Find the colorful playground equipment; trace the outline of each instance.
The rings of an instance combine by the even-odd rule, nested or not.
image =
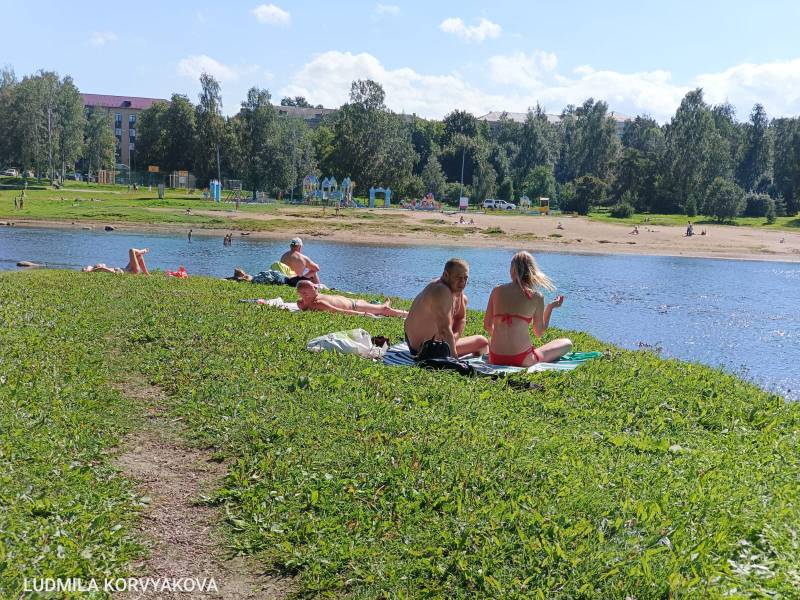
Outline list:
[[[389,188],[379,188],[371,187],[369,191],[369,208],[375,208],[375,198],[376,194],[384,194],[384,202],[383,207],[388,209],[391,205],[391,198],[392,190]]]
[[[546,197],[539,197],[539,211],[540,215],[549,215],[550,211],[550,199]]]
[[[522,211],[526,212],[530,210],[532,204],[530,199],[527,195],[523,195],[520,199],[519,202],[519,206]]]
[[[340,185],[334,176],[326,177],[320,181],[315,175],[309,174],[303,180],[303,199],[305,203],[318,203],[337,204],[344,207],[351,206],[358,206],[353,199],[353,193],[355,189],[355,183],[347,176]]]
[[[442,210],[442,204],[436,201],[432,193],[428,193],[425,197],[419,200],[415,199],[409,202],[405,201],[401,201],[400,204],[402,208],[410,210],[416,210],[437,211]]]

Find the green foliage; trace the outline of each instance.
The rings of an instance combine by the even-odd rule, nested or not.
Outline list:
[[[635,210],[633,206],[628,202],[621,202],[612,207],[610,212],[613,217],[618,218],[629,218],[634,214]]]
[[[705,200],[704,207],[704,213],[715,218],[720,222],[733,219],[741,213],[745,204],[745,198],[744,191],[733,182],[729,180],[721,178],[716,178],[709,187]]]
[[[250,285],[195,278],[182,280],[45,272],[0,275],[3,318],[15,326],[0,330],[3,363],[0,414],[15,434],[0,441],[0,541],[0,586],[37,573],[75,575],[122,572],[135,553],[130,543],[131,496],[108,466],[107,455],[129,405],[106,384],[123,373],[139,373],[164,390],[169,414],[184,421],[193,439],[225,458],[229,474],[211,497],[224,516],[230,552],[254,555],[265,569],[295,576],[298,595],[309,597],[430,597],[637,598],[753,596],[793,597],[796,584],[792,574],[800,556],[794,533],[800,514],[799,407],[712,368],[619,349],[570,373],[537,373],[512,380],[464,379],[454,374],[383,366],[352,356],[306,353],[306,340],[326,332],[359,326],[401,340],[402,322],[311,313],[291,314],[237,301],[257,294]],[[547,339],[568,334],[582,351],[606,346],[579,332],[548,331]],[[482,314],[469,311],[467,333],[480,332]],[[81,544],[63,544],[65,555],[59,558],[58,539],[81,540]],[[279,288],[273,294],[293,299],[292,289]],[[80,558],[82,549],[91,547],[92,559]]]
[[[425,192],[433,193],[435,198],[440,198],[444,196],[447,183],[441,166],[436,156],[432,154],[428,159],[421,174],[421,178]]]
[[[545,197],[553,199],[556,195],[556,181],[554,176],[552,167],[544,165],[539,165],[533,169],[524,182],[523,186],[524,194],[533,200],[540,197]]]
[[[697,205],[697,201],[693,195],[686,199],[684,207],[685,213],[688,217],[696,217],[698,208]]]
[[[575,180],[574,185],[574,195],[571,199],[567,199],[560,201],[564,211],[572,212],[576,212],[581,215],[587,215],[592,205],[600,203],[604,197],[606,186],[605,182],[592,175],[584,175]]]
[[[764,217],[771,208],[774,213],[775,209],[775,202],[768,194],[748,193],[745,197],[745,207],[743,212],[744,216],[751,217]]]
[[[777,213],[776,209],[775,202],[770,199],[765,212],[765,216],[768,224],[774,224],[777,217]]]
[[[514,196],[514,192],[513,181],[510,179],[505,179],[501,184],[498,190],[498,197],[507,201],[512,202],[515,200]]]

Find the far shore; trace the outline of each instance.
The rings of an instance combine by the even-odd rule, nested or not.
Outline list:
[[[536,252],[554,252],[603,255],[621,254],[800,262],[800,233],[721,225],[695,226],[695,235],[687,238],[683,227],[639,224],[639,235],[631,233],[633,226],[594,221],[584,217],[562,216],[541,216],[468,213],[466,220],[474,219],[475,225],[457,224],[460,214],[374,209],[369,223],[358,218],[365,213],[349,212],[335,218],[329,209],[324,216],[321,209],[303,208],[301,212],[265,214],[249,212],[194,210],[193,215],[228,219],[229,227],[206,227],[203,223],[192,225],[193,235],[223,235],[230,232],[247,234],[251,239],[288,239],[297,235],[303,236],[309,249],[318,240],[388,246],[434,246],[524,249]],[[12,224],[23,227],[49,227],[79,229],[90,227],[96,231],[110,225],[118,231],[186,234],[191,226],[185,224],[151,224],[90,220],[55,220],[15,219]],[[275,219],[281,220],[280,226],[265,231],[252,228],[252,222],[262,222],[266,226]],[[380,214],[391,216],[391,222],[381,229]],[[243,227],[236,226],[238,220],[247,220],[251,225],[242,222]],[[297,221],[297,227],[290,226],[292,221]],[[149,209],[158,212],[170,209]]]

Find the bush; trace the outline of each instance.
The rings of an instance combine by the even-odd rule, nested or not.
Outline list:
[[[774,211],[774,201],[766,194],[750,193],[745,197],[746,205],[744,211],[744,216],[753,217],[763,217],[767,215],[768,208],[771,205]]]
[[[514,202],[514,189],[512,180],[507,178],[501,184],[499,188],[498,195],[499,198],[510,202]]]
[[[775,203],[770,197],[769,202],[766,211],[765,215],[768,224],[773,224],[776,219],[776,210]]]
[[[632,216],[635,212],[634,207],[630,204],[626,202],[620,202],[612,207],[610,212],[612,217],[619,218],[627,218]]]
[[[728,220],[732,220],[740,214],[745,204],[744,191],[732,181],[719,177],[717,177],[708,188],[706,195],[704,210],[705,214],[715,217],[720,222]]]
[[[696,200],[694,196],[690,196],[686,202],[684,207],[685,213],[689,217],[695,217],[697,214],[697,204]]]
[[[576,212],[581,215],[587,215],[591,206],[602,201],[607,187],[604,181],[590,174],[577,178],[574,182],[574,187],[575,191],[574,196],[568,203],[563,203],[564,210]]]

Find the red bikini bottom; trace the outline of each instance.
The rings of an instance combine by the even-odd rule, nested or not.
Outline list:
[[[536,362],[542,362],[542,358],[535,348],[532,347],[518,354],[508,355],[497,354],[489,350],[489,362],[494,365],[517,366],[524,366],[522,364],[529,355],[533,354]]]

